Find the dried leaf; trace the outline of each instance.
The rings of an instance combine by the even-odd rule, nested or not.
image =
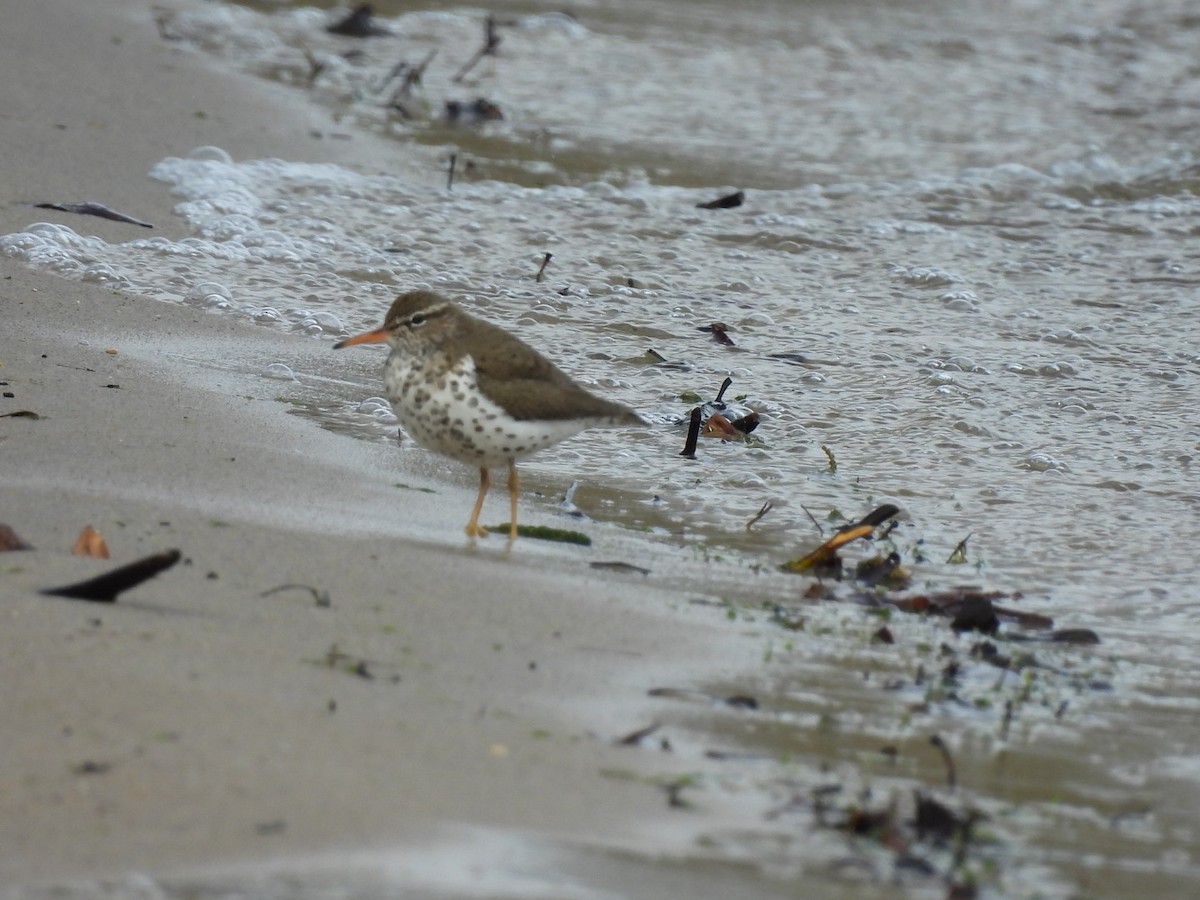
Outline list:
[[[16,551],[21,550],[32,550],[32,546],[23,541],[10,526],[6,525],[0,524],[0,552]]]
[[[95,558],[107,559],[111,556],[103,537],[91,525],[87,525],[81,531],[71,551],[74,555]]]
[[[700,434],[703,437],[718,438],[726,441],[739,440],[742,436],[723,415],[716,413],[709,417],[703,424]]]

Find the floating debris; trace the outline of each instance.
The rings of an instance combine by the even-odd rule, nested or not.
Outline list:
[[[481,97],[469,102],[450,100],[444,102],[444,117],[447,122],[455,124],[476,125],[489,121],[500,121],[505,118],[498,104]]]
[[[743,435],[734,428],[727,418],[719,413],[714,413],[704,422],[699,436],[716,438],[727,441],[740,439]]]
[[[454,82],[460,82],[484,57],[496,55],[501,41],[497,28],[497,22],[494,16],[488,14],[484,24],[485,32],[483,45],[475,54],[453,77]]]
[[[968,535],[961,540],[946,560],[947,564],[963,564],[967,562],[967,545],[972,535],[970,532]]]
[[[975,594],[966,596],[959,604],[951,622],[951,627],[955,632],[977,631],[983,634],[992,635],[998,631],[1000,623],[991,599],[982,595]]]
[[[690,421],[685,446],[679,455],[689,459],[696,459],[696,450],[702,425],[701,417],[702,415],[701,408],[697,407],[692,410],[690,417]]]
[[[832,449],[825,445],[821,445],[821,449],[827,457],[828,463],[828,470],[830,474],[836,474],[838,467],[837,461]]]
[[[326,27],[328,33],[344,36],[364,39],[369,37],[390,36],[393,32],[384,26],[378,25],[374,20],[374,9],[369,3],[362,3],[340,20]]]
[[[861,584],[869,586],[882,585],[893,590],[902,589],[908,586],[911,581],[911,574],[907,568],[902,565],[899,553],[893,551],[885,557],[875,556],[859,562],[855,568],[855,580]]]
[[[745,196],[744,191],[740,190],[735,192],[706,202],[697,204],[697,208],[709,210],[735,208],[741,206],[745,201]]]
[[[746,523],[745,527],[747,531],[751,531],[753,526],[758,522],[769,512],[773,509],[773,503],[770,501],[765,501],[759,511]]]
[[[734,342],[728,335],[728,326],[722,322],[713,322],[706,326],[702,326],[696,329],[702,332],[711,334],[714,341],[726,346],[735,346]]]
[[[428,109],[426,102],[413,97],[414,88],[422,84],[425,71],[437,54],[437,48],[433,48],[420,63],[414,65],[402,60],[396,64],[377,89],[377,93],[398,78],[401,82],[393,92],[385,106],[398,113],[404,118],[410,120],[427,115]]]
[[[543,283],[545,272],[549,264],[553,257],[552,253],[546,252],[544,255],[535,277],[536,283]]]
[[[859,521],[841,528],[826,542],[802,558],[784,563],[781,567],[784,571],[795,572],[804,572],[820,567],[826,567],[833,563],[837,549],[855,540],[871,535],[876,527],[899,513],[899,508],[892,504],[883,504]],[[840,572],[840,561],[836,562],[836,568]]]

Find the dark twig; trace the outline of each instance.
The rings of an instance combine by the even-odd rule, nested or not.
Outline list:
[[[765,501],[758,513],[747,522],[745,527],[747,531],[751,531],[753,526],[767,514],[773,507],[772,501]]]
[[[801,507],[817,529],[819,535],[823,537],[823,529],[820,523],[814,515],[801,503]]]
[[[552,254],[550,252],[546,252],[536,275],[535,280],[539,283],[543,283],[545,272],[552,258]]]
[[[267,597],[280,592],[291,589],[297,589],[307,591],[311,594],[317,607],[324,608],[330,608],[332,604],[330,595],[328,591],[319,590],[309,585],[294,583],[283,584],[260,593],[260,597]]]
[[[119,594],[138,585],[171,567],[179,561],[181,554],[179,550],[172,549],[136,561],[85,581],[57,588],[46,589],[41,594],[97,602],[114,603]]]
[[[413,92],[413,88],[422,83],[425,71],[437,54],[437,48],[433,48],[419,64],[412,65],[402,60],[395,65],[376,90],[381,91],[383,87],[391,83],[398,78],[402,78],[400,85],[394,90],[388,102],[387,106],[409,119],[415,118],[418,111],[416,107],[412,107],[406,102]]]
[[[484,44],[476,53],[455,75],[452,80],[457,83],[486,56],[495,56],[501,41],[497,29],[497,24],[494,16],[489,15],[485,22],[485,31]]]
[[[388,28],[378,25],[374,21],[374,11],[369,3],[362,3],[340,20],[326,27],[328,33],[357,38],[365,38],[377,36],[389,36],[392,32]]]
[[[702,412],[700,407],[697,407],[692,410],[690,420],[688,433],[684,448],[679,455],[689,459],[696,459],[696,449],[699,435],[702,424]]]
[[[970,533],[960,541],[947,559],[947,564],[963,563],[967,562],[967,557],[966,552],[968,542],[973,534]]]
[[[733,381],[732,377],[726,377],[723,382],[714,402],[721,403],[726,390],[732,385]]]

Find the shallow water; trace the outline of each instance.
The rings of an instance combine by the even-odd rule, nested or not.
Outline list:
[[[173,16],[166,26],[187,45],[252,74],[296,85],[296,103],[320,103],[335,118],[330,133],[372,129],[397,138],[396,175],[369,177],[334,166],[231,159],[216,147],[159,163],[151,174],[177,196],[192,237],[109,244],[48,223],[0,239],[0,253],[131,293],[209,308],[328,341],[377,322],[396,291],[431,285],[545,350],[571,373],[646,414],[648,428],[577,438],[524,464],[529,484],[552,494],[587,472],[575,502],[598,519],[649,530],[649,540],[713,548],[748,565],[781,563],[817,542],[809,515],[857,517],[882,501],[899,504],[907,522],[892,538],[921,583],[940,588],[968,581],[1017,592],[1067,626],[1096,628],[1105,642],[1098,651],[1060,650],[1059,670],[1102,669],[1113,690],[1081,689],[1079,718],[1036,723],[1000,750],[974,734],[995,732],[995,711],[981,722],[951,708],[935,722],[983,755],[971,774],[980,797],[1050,841],[1034,878],[994,879],[1001,893],[1120,896],[1114,872],[1161,877],[1164,892],[1198,884],[1193,816],[1200,778],[1194,563],[1186,542],[1200,521],[1195,466],[1200,335],[1193,308],[1200,279],[1195,47],[1200,22],[1186,2],[739,3],[736,13],[707,0],[491,4],[500,21],[501,52],[452,82],[482,39],[481,11],[448,4],[375,4],[398,37],[357,42],[324,34],[325,11],[204,5]],[[853,635],[816,660],[775,658],[761,685],[795,755],[855,761],[855,752],[814,745],[787,712],[792,681],[835,698],[865,651]],[[749,445],[703,442],[697,462],[679,458],[688,391],[711,397],[729,374],[731,396],[763,418]],[[310,397],[310,413],[328,427],[390,441],[393,423],[371,374],[348,397]],[[879,738],[880,692],[864,688],[841,700],[862,719],[846,728],[848,746]],[[437,52],[402,114],[388,109],[390,69]],[[505,120],[468,127],[441,120],[444,100],[497,102]],[[899,673],[937,664],[912,650],[882,658]],[[743,207],[705,211],[696,205],[738,188],[747,191]],[[720,346],[697,328],[724,321],[736,346]],[[968,534],[968,567],[943,562]],[[752,534],[743,525],[767,500],[775,507]],[[441,175],[451,152],[459,156],[452,190]],[[1145,808],[1131,836],[1120,811]],[[747,743],[776,756],[780,745],[754,736]],[[554,254],[543,283],[533,277],[545,253]],[[1024,771],[1015,781],[999,773],[1000,759]],[[897,733],[925,736],[927,721]]]

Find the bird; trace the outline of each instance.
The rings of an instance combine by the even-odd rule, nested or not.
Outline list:
[[[592,394],[536,350],[510,332],[471,315],[442,295],[430,290],[411,290],[395,298],[381,327],[338,341],[333,350],[369,343],[386,343],[391,348],[384,367],[384,389],[402,426],[419,446],[480,469],[480,488],[465,532],[470,538],[485,537],[488,532],[478,521],[490,484],[490,469],[507,464],[510,502],[509,541],[517,539],[518,476],[516,462],[588,428],[643,425],[645,421],[628,407]]]

